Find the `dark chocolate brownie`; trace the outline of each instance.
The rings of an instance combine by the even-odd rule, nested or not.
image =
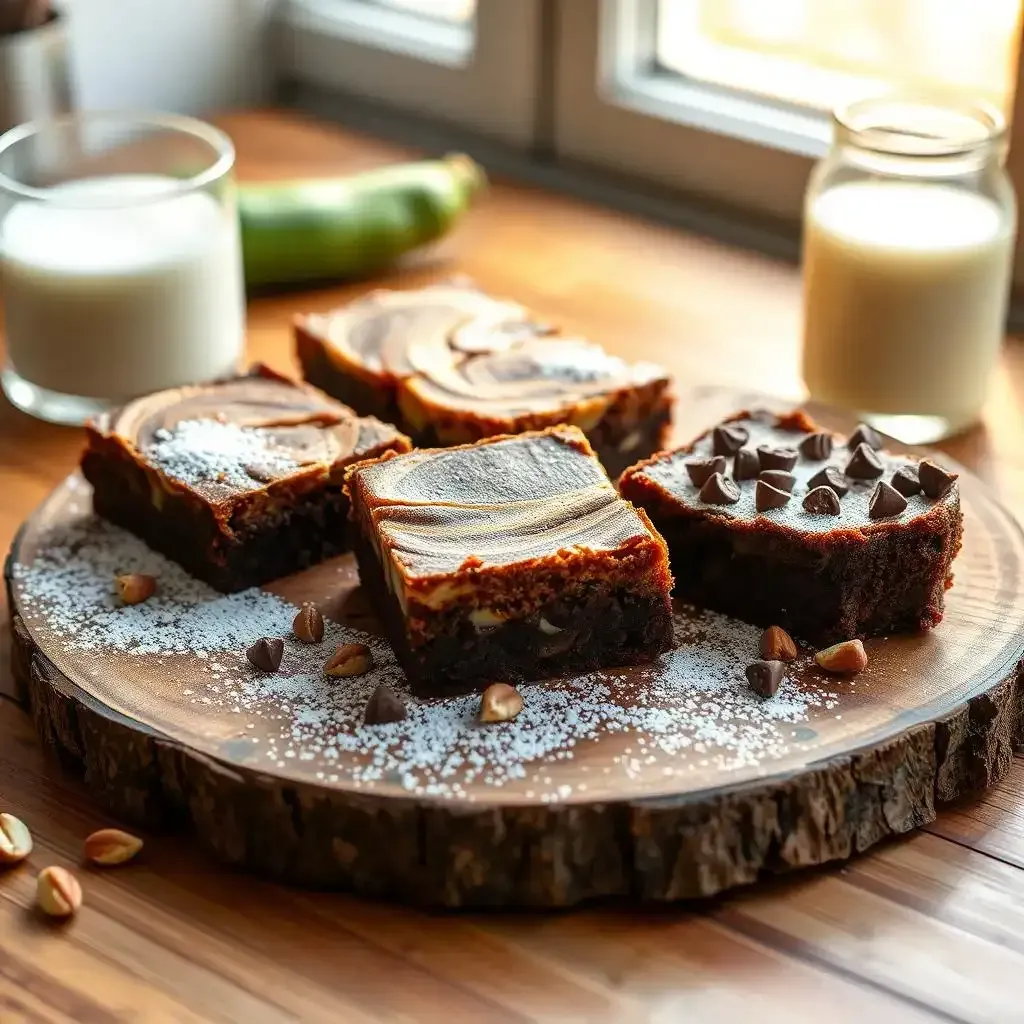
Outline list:
[[[378,291],[331,313],[299,317],[295,324],[297,354],[306,379],[363,412],[378,415],[397,423],[421,446],[458,444],[566,423],[582,428],[608,471],[614,474],[663,446],[671,418],[670,379],[660,367],[645,363],[629,364],[594,344],[575,338],[552,337],[554,331],[516,303],[491,298],[463,280],[407,291]]]
[[[647,511],[669,545],[678,597],[763,625],[778,624],[809,643],[826,644],[851,638],[930,628],[942,619],[945,589],[951,585],[951,564],[961,544],[962,520],[956,478],[933,463],[885,452],[875,431],[862,426],[845,442],[822,430],[802,411],[780,416],[765,412],[743,412],[679,449],[659,454],[628,470],[620,480],[621,493]]]
[[[559,426],[543,432],[489,439],[473,445],[413,452],[354,466],[347,479],[360,573],[415,693],[428,696],[462,692],[497,681],[515,681],[650,660],[669,647],[672,637],[671,584],[666,547],[646,516],[618,496],[581,431]]]
[[[353,411],[308,386],[295,383],[261,366],[248,375],[205,385],[177,388],[141,398],[89,425],[81,469],[93,488],[96,513],[126,528],[206,582],[223,591],[235,591],[290,574],[345,549],[348,502],[342,487],[344,469],[354,462],[389,451],[407,452],[410,441],[388,424],[354,415]]]

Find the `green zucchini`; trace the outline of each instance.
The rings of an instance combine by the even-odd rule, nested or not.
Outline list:
[[[240,185],[238,199],[246,286],[258,288],[304,282],[361,277],[387,267],[404,253],[441,237],[451,229],[487,181],[482,170],[470,157],[458,153],[439,160],[394,165],[344,178]]]

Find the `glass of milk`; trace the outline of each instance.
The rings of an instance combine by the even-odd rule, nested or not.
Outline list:
[[[32,415],[56,422],[73,424],[142,393],[227,375],[236,369],[243,351],[245,306],[233,173],[234,148],[224,133],[195,119],[168,115],[87,113],[19,126],[0,138],[0,265],[6,346],[2,384],[9,401]]]
[[[804,222],[804,315],[803,376],[812,397],[851,410],[884,431],[909,442],[934,442],[970,426],[979,416],[1003,340],[1016,228],[1016,206],[1012,187],[1002,167],[1007,144],[1001,115],[981,105],[936,103],[911,97],[861,101],[835,115],[833,149],[812,175],[806,199]]]

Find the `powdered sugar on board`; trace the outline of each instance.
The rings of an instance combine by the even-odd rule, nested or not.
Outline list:
[[[470,800],[485,800],[487,788],[511,787],[522,797],[555,803],[599,788],[595,775],[684,777],[695,771],[770,773],[774,761],[813,734],[813,720],[838,705],[832,683],[801,670],[768,701],[751,694],[743,677],[744,666],[756,656],[759,629],[715,614],[689,611],[676,617],[677,647],[650,669],[606,672],[521,687],[525,708],[514,722],[484,726],[477,723],[478,695],[429,702],[413,699],[387,644],[350,626],[329,621],[322,643],[303,645],[290,634],[296,606],[273,594],[255,589],[232,595],[218,594],[123,530],[87,515],[50,534],[31,564],[13,566],[17,601],[30,627],[64,650],[64,662],[95,678],[94,661],[114,652],[127,671],[154,663],[189,664],[172,698],[213,724],[228,721],[233,728],[232,756],[247,764],[299,774],[324,782],[367,787],[379,782],[397,783],[410,794]],[[342,680],[325,679],[321,668],[337,643],[366,642],[374,652],[376,668],[366,676]],[[407,700],[409,714],[404,722],[371,727],[360,724],[367,699],[381,681],[389,684]],[[150,573],[160,581],[157,595],[141,605],[122,606],[114,591],[114,576],[127,572]],[[264,676],[247,664],[245,649],[259,636],[285,637],[285,653],[279,673]],[[585,749],[588,757],[569,786],[555,768]]]

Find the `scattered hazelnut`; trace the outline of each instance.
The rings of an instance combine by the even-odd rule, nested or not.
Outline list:
[[[853,674],[862,671],[869,662],[861,640],[855,639],[836,644],[816,653],[815,660],[820,667],[829,672],[837,674]]]
[[[276,672],[282,662],[284,644],[281,638],[264,638],[257,640],[247,651],[247,658],[251,665],[261,671],[269,673]]]
[[[33,849],[33,842],[28,827],[19,819],[10,813],[0,813],[0,865],[17,863],[26,859]]]
[[[125,604],[134,605],[145,601],[155,593],[157,584],[156,580],[153,576],[145,574],[124,574],[117,576],[115,581],[120,598]]]
[[[142,848],[144,840],[121,830],[110,828],[96,831],[87,837],[84,844],[84,855],[87,860],[99,866],[114,866],[122,864],[134,858]]]
[[[356,643],[339,645],[334,653],[324,666],[324,674],[333,677],[349,677],[363,675],[372,669],[374,664],[372,653],[366,645]]]
[[[523,706],[523,698],[514,686],[504,683],[493,683],[482,692],[479,715],[480,721],[489,723],[511,721],[519,714]]]
[[[311,603],[304,603],[293,620],[293,631],[296,637],[302,642],[308,644],[318,643],[324,636],[324,619],[316,605]]]
[[[42,870],[37,877],[37,902],[40,908],[46,915],[57,918],[67,918],[74,915],[81,906],[83,897],[80,884],[73,874],[61,867],[51,866]]]
[[[766,660],[774,660],[786,662],[794,660],[797,655],[797,648],[791,636],[779,626],[774,625],[765,630],[761,638],[759,648],[762,658]]]

